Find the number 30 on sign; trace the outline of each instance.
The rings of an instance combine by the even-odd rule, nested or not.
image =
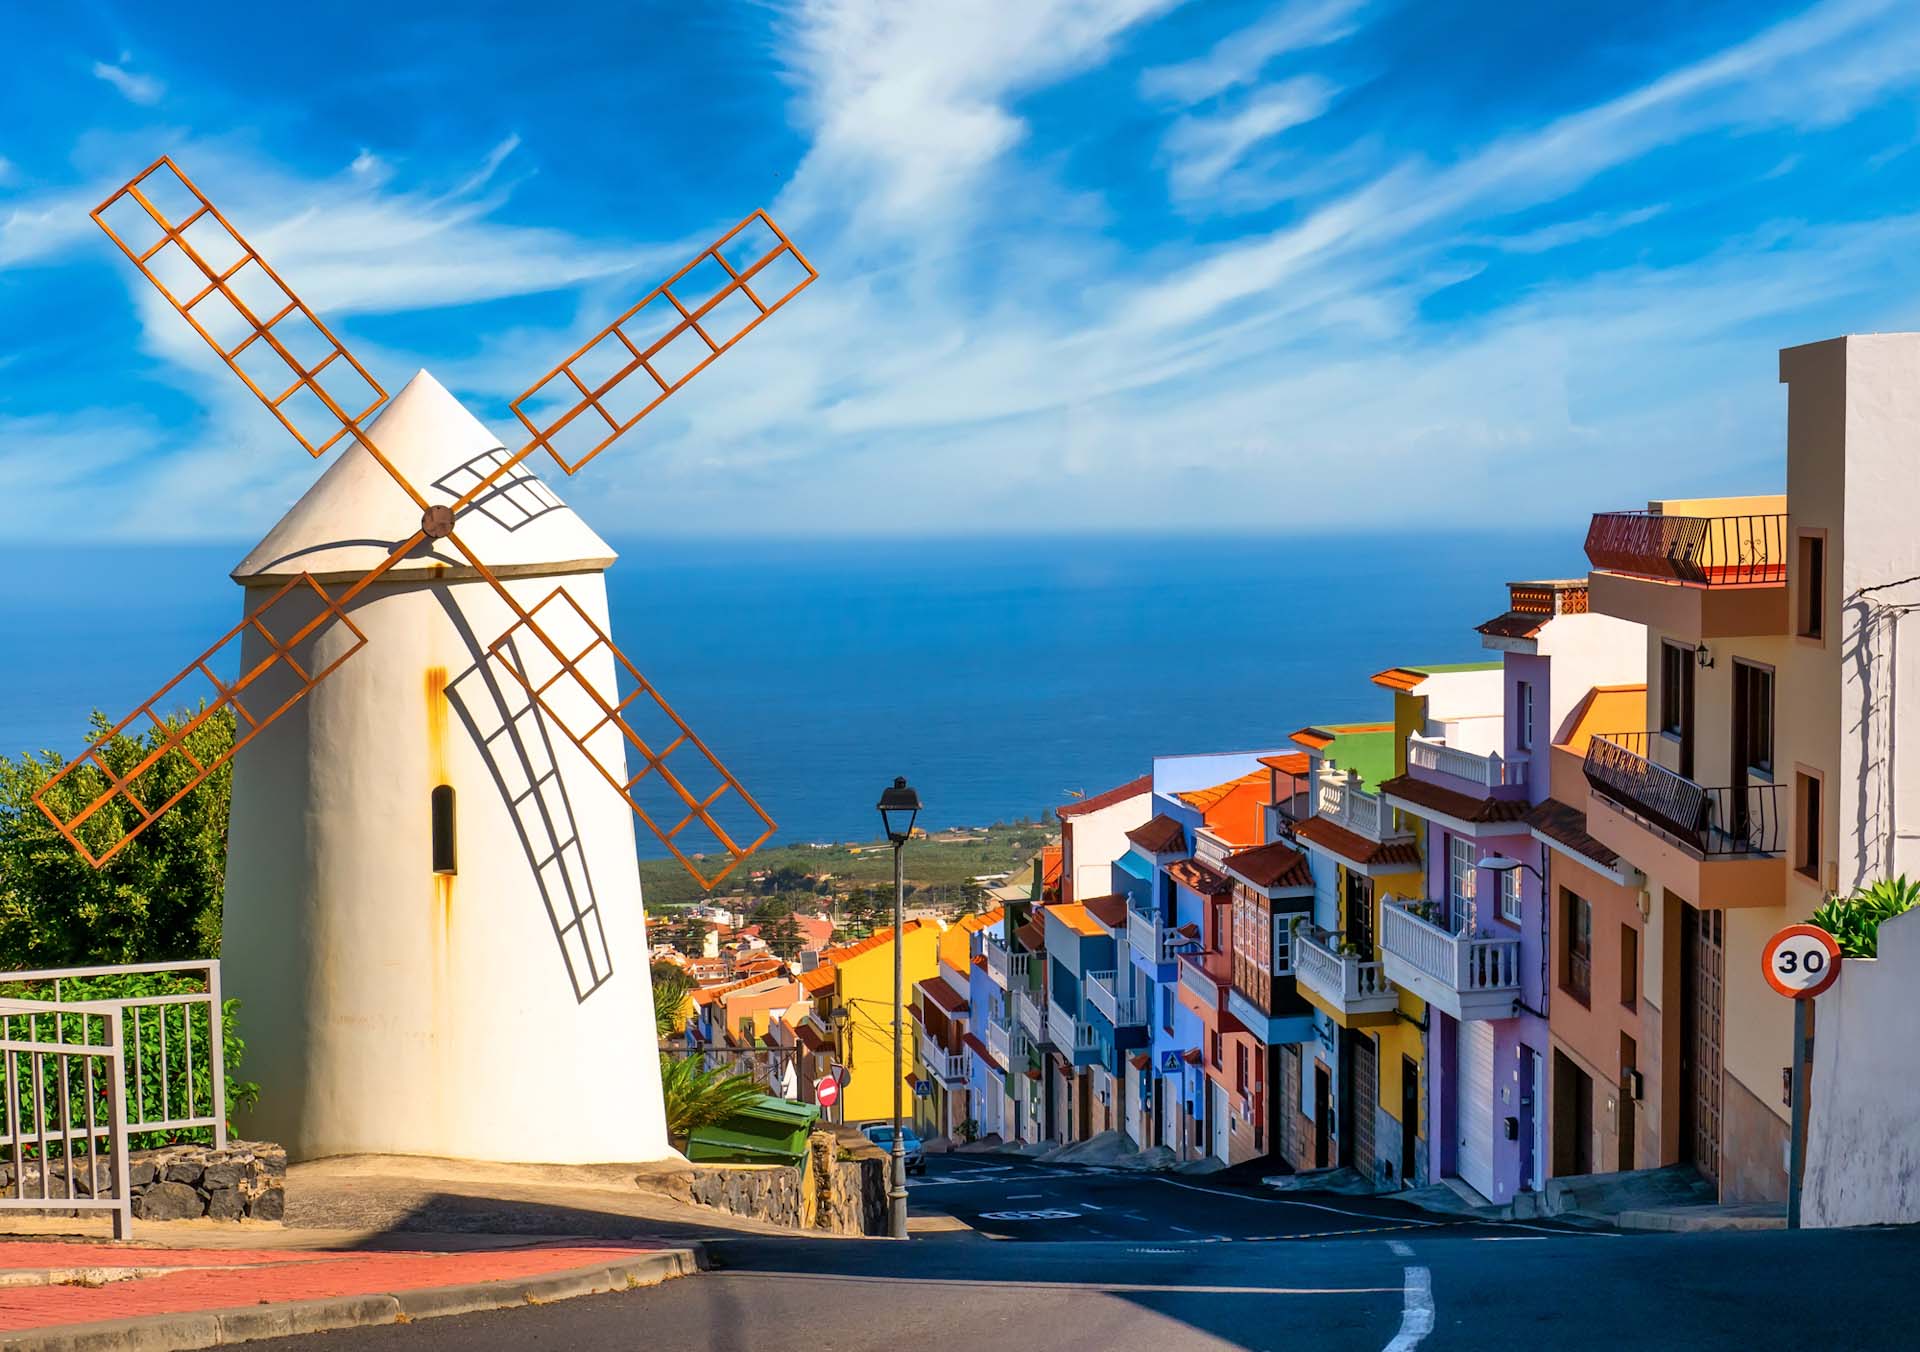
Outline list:
[[[1837,978],[1842,956],[1838,942],[1824,930],[1810,924],[1796,924],[1785,927],[1768,941],[1762,953],[1763,972],[1768,983],[1780,994],[1795,999],[1808,999],[1826,990]]]

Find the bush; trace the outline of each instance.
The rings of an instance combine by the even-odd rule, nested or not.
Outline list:
[[[1903,876],[1880,880],[1846,898],[1832,897],[1812,915],[1811,923],[1829,933],[1839,942],[1843,955],[1850,958],[1872,958],[1877,956],[1878,927],[1885,921],[1920,905],[1920,883],[1912,882]]]

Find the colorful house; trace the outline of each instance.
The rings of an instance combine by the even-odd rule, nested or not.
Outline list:
[[[923,1140],[952,1140],[979,1134],[970,1045],[983,1045],[974,1031],[972,980],[975,935],[998,924],[1004,917],[999,910],[963,918],[941,932],[937,946],[937,962],[934,974],[914,984],[911,1013],[916,1026],[914,1069],[915,1091],[913,1118]]]
[[[1384,971],[1380,942],[1383,899],[1417,893],[1421,885],[1420,825],[1387,806],[1377,789],[1400,768],[1399,722],[1423,721],[1419,708],[1396,708],[1396,721],[1309,727],[1293,735],[1309,756],[1305,780],[1295,801],[1308,811],[1293,823],[1293,838],[1308,856],[1314,884],[1313,919],[1295,928],[1292,961],[1298,992],[1315,1007],[1313,1040],[1282,1057],[1281,1153],[1299,1170],[1349,1165],[1380,1185],[1424,1183],[1428,1176],[1422,1090],[1425,1082],[1427,1009],[1420,996],[1390,981]],[[1277,800],[1283,772],[1291,791],[1296,771],[1275,769]]]
[[[827,1037],[835,1047],[833,1063],[850,1071],[836,1107],[838,1120],[853,1124],[888,1120],[892,1117],[895,1052],[892,1023],[894,966],[893,933],[890,927],[856,943],[829,948],[820,955],[820,965],[798,978],[814,1009],[815,1035]],[[903,928],[904,979],[909,989],[934,974],[938,961],[936,952],[941,930],[934,921],[909,920]],[[909,1017],[902,1034],[906,1040],[900,1064],[902,1081],[910,1077],[915,1060],[911,1042],[915,1026]]]

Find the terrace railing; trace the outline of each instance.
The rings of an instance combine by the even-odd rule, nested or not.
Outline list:
[[[1442,740],[1425,738],[1413,733],[1407,741],[1407,759],[1409,766],[1440,773],[1469,782],[1485,789],[1526,785],[1528,764],[1525,760],[1507,760],[1496,753],[1474,753],[1449,746]]]
[[[1765,513],[1702,517],[1669,515],[1648,511],[1595,513],[1586,538],[1586,555],[1594,568],[1705,585],[1730,585],[1784,582],[1786,574],[1786,513]]]
[[[1403,834],[1394,830],[1391,811],[1377,795],[1363,790],[1353,776],[1338,770],[1321,770],[1315,784],[1314,813],[1375,842],[1383,843]]]
[[[1463,996],[1519,989],[1519,940],[1451,932],[1416,915],[1402,899],[1387,897],[1381,909],[1381,949]]]
[[[1658,763],[1652,756],[1657,734],[1645,732],[1599,734],[1590,739],[1583,768],[1591,789],[1701,857],[1776,854],[1783,848],[1782,785],[1769,783],[1715,787],[1704,786]]]

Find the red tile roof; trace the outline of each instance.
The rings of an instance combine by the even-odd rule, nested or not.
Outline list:
[[[1016,937],[1026,951],[1038,953],[1044,951],[1045,945],[1044,924],[1039,920],[1037,911],[1034,917],[1022,923],[1016,930]]]
[[[1288,775],[1297,776],[1306,774],[1310,767],[1310,756],[1303,752],[1291,752],[1273,756],[1261,757],[1259,763],[1269,768]]]
[[[1420,862],[1418,847],[1411,842],[1377,843],[1317,815],[1297,823],[1294,828],[1295,837],[1307,841],[1356,864],[1371,865],[1417,867]]]
[[[1092,898],[1081,903],[1090,914],[1109,930],[1119,930],[1127,925],[1127,898],[1117,893],[1105,896]]]
[[[988,1065],[1004,1074],[1005,1068],[982,1041],[972,1033],[965,1033],[962,1039],[963,1044]]]
[[[1152,1057],[1144,1052],[1128,1057],[1129,1061],[1135,1069],[1143,1071],[1148,1069],[1152,1063]]]
[[[1285,841],[1276,841],[1229,855],[1226,861],[1228,871],[1254,887],[1264,889],[1279,887],[1311,887],[1312,879],[1305,856]]]
[[[916,984],[916,989],[948,1013],[958,1014],[969,1012],[970,1006],[967,997],[957,991],[944,980],[936,977],[923,980]]]
[[[1549,796],[1529,812],[1524,820],[1536,835],[1548,838],[1606,869],[1613,869],[1620,863],[1618,854],[1588,833],[1586,813]]]
[[[1184,827],[1178,820],[1162,812],[1142,825],[1127,832],[1126,836],[1129,841],[1151,854],[1184,853],[1187,847]]]
[[[1180,883],[1205,896],[1219,896],[1231,891],[1231,883],[1226,877],[1207,865],[1197,860],[1189,859],[1177,861],[1168,866],[1166,872]]]
[[[1087,814],[1125,801],[1130,798],[1151,793],[1153,776],[1149,773],[1112,789],[1062,805],[1056,809],[1056,815],[1063,819]]]
[[[1461,820],[1479,824],[1519,821],[1526,816],[1530,806],[1523,800],[1481,798],[1407,775],[1385,780],[1378,788],[1381,794]]]

